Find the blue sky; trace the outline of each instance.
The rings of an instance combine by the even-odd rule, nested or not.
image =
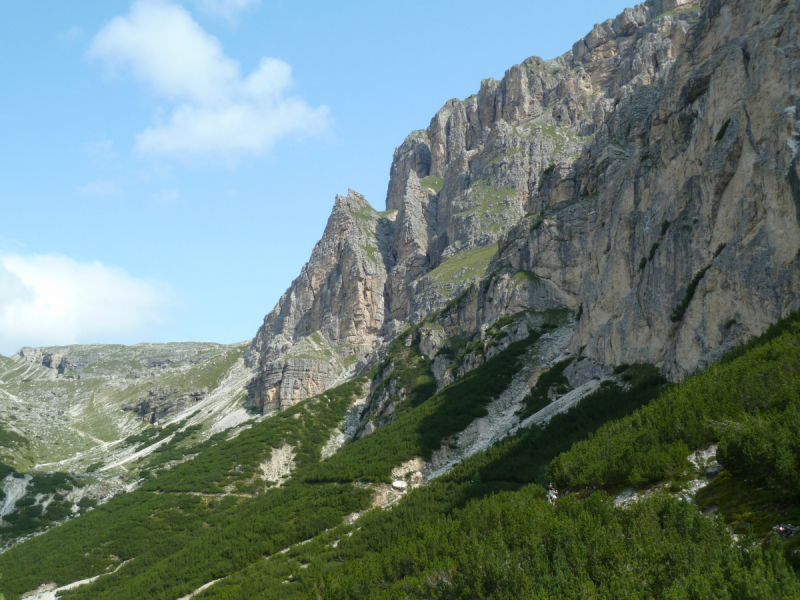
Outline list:
[[[308,258],[325,225],[336,194],[352,187],[382,211],[393,150],[412,130],[426,128],[433,114],[449,99],[475,93],[484,77],[501,78],[506,69],[532,55],[554,59],[597,24],[630,4],[618,0],[500,1],[493,3],[465,1],[365,3],[246,0],[105,0],[62,2],[6,2],[0,8],[0,332],[0,354],[9,355],[23,345],[159,342],[194,340],[228,342],[249,339]]]

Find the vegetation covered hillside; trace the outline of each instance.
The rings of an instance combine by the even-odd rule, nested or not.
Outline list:
[[[465,100],[452,99],[394,152],[385,212],[376,211],[357,191],[340,196],[310,259],[248,345],[27,348],[11,359],[0,358],[0,445],[6,466],[0,464],[0,590],[7,598],[101,600],[441,598],[800,598],[800,535],[781,536],[775,526],[800,523],[800,312],[800,177],[800,0],[649,0],[601,24],[556,60],[527,59]],[[553,506],[545,497],[551,481],[563,492]]]
[[[795,315],[712,367],[678,385],[669,385],[650,367],[634,365],[620,370],[619,376],[543,426],[526,429],[470,457],[453,470],[386,503],[392,468],[426,454],[462,424],[450,418],[455,408],[478,407],[508,384],[503,372],[513,372],[537,335],[508,347],[460,381],[436,394],[406,400],[400,417],[369,436],[347,443],[329,459],[320,459],[323,446],[370,383],[365,378],[355,380],[258,423],[232,439],[216,438],[192,459],[166,472],[153,471],[145,485],[0,555],[1,589],[10,599],[50,582],[59,586],[102,574],[97,580],[62,592],[65,598],[179,598],[198,590],[197,598],[619,598],[800,598],[800,583],[793,569],[795,539],[781,540],[769,528],[796,514],[795,482],[800,469],[782,459],[783,438],[796,443],[792,417],[800,400],[797,390],[800,319]],[[724,471],[696,496],[703,507],[724,485],[727,495],[717,516],[682,498],[682,481],[703,476],[687,459],[690,453],[717,441]],[[742,526],[743,505],[753,500],[753,480],[779,500],[750,515],[753,527]],[[625,508],[612,497],[626,484],[659,491]],[[543,497],[550,474],[572,490],[552,508]],[[727,522],[736,513],[743,535],[735,538]],[[779,423],[765,439],[754,435],[770,422]]]
[[[236,427],[254,417],[243,406],[252,372],[242,364],[243,344],[192,343],[112,345],[82,345],[42,348],[24,348],[13,357],[0,357],[0,551],[27,535],[37,533],[91,508],[115,494],[135,487],[142,476],[196,454],[207,440],[219,432]]]

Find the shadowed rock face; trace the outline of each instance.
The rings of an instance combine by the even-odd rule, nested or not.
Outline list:
[[[506,314],[564,306],[581,314],[571,346],[602,363],[652,362],[677,379],[797,307],[800,186],[797,163],[800,134],[798,119],[796,1],[651,0],[599,25],[562,57],[547,62],[533,56],[508,70],[501,81],[484,80],[475,96],[447,101],[425,130],[414,131],[394,153],[384,213],[378,213],[356,192],[338,198],[324,234],[298,278],[266,318],[246,358],[261,369],[255,396],[265,408],[282,408],[326,388],[376,361],[381,349],[408,324],[417,322],[457,297],[462,298],[443,324],[448,332],[470,333]],[[692,295],[686,293],[696,273],[705,270]]]
[[[800,94],[798,37],[797,2],[708,1],[698,23],[686,33],[682,48],[663,85],[638,89],[622,100],[598,129],[593,142],[549,194],[568,187],[567,201],[532,232],[521,225],[508,235],[507,263],[530,271],[551,282],[583,310],[572,348],[586,347],[585,354],[608,364],[653,362],[674,379],[715,358],[733,345],[765,330],[768,325],[797,307],[800,288],[800,234],[793,183],[797,178]],[[694,294],[689,293],[692,279],[697,280]]]

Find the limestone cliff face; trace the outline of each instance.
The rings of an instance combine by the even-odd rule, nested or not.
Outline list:
[[[731,346],[765,330],[768,325],[800,305],[800,227],[800,199],[797,170],[800,98],[797,2],[729,0],[708,1],[697,24],[688,32],[670,74],[661,86],[641,87],[624,98],[599,127],[594,140],[574,165],[532,209],[553,205],[550,194],[566,200],[561,206],[519,226],[508,237],[505,257],[512,266],[531,271],[564,293],[567,306],[583,309],[572,349],[586,346],[585,354],[609,364],[652,362],[675,378],[715,358]]]
[[[796,11],[799,0],[649,0],[596,27],[563,56],[547,62],[534,56],[509,69],[501,81],[483,80],[477,95],[448,101],[424,130],[414,131],[394,153],[384,213],[377,213],[355,191],[337,201],[325,232],[306,266],[259,330],[247,358],[261,369],[255,396],[268,409],[285,407],[375,363],[386,344],[408,325],[420,322],[449,302],[449,309],[437,317],[442,333],[432,351],[450,336],[477,332],[500,317],[525,310],[570,308],[577,317],[571,348],[603,363],[652,362],[677,379],[797,307],[800,188],[797,159],[800,141]]]
[[[378,335],[384,321],[384,286],[387,276],[387,259],[390,255],[392,222],[378,214],[361,195],[351,190],[346,197],[338,196],[322,238],[315,247],[310,259],[287,292],[282,296],[274,310],[267,315],[246,356],[246,361],[259,367],[260,375],[256,391],[256,402],[268,410],[283,408],[330,387],[351,373],[358,359],[374,350],[378,342]]]

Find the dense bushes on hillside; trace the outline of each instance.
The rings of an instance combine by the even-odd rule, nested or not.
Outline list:
[[[706,519],[695,506],[660,496],[626,509],[616,509],[602,491],[584,499],[564,497],[554,509],[544,502],[544,488],[529,482],[545,483],[548,463],[561,481],[611,485],[660,477],[685,469],[689,450],[721,436],[719,458],[735,470],[770,478],[791,489],[797,472],[784,448],[798,448],[798,325],[784,325],[743,352],[677,386],[667,386],[654,368],[638,364],[619,372],[622,385],[608,384],[541,428],[526,430],[465,460],[448,474],[410,493],[390,510],[364,510],[371,504],[372,488],[351,483],[359,479],[384,480],[399,462],[425,453],[468,422],[458,414],[481,415],[487,401],[507,387],[534,338],[509,348],[456,384],[406,410],[396,421],[367,437],[347,444],[329,460],[319,462],[319,450],[363,386],[363,380],[352,382],[304,402],[202,452],[193,459],[155,477],[144,490],[126,494],[0,556],[3,591],[13,598],[47,580],[61,584],[113,570],[123,560],[132,559],[116,572],[64,595],[81,599],[177,598],[220,578],[197,599],[386,598],[565,598],[576,597],[775,598],[800,596],[799,583],[775,547],[760,548],[751,538],[734,543],[722,522]],[[253,478],[260,463],[285,442],[297,448],[297,472],[283,487],[268,489]],[[726,473],[712,492],[723,498]],[[543,379],[557,386],[561,376],[555,371]],[[353,526],[346,516],[361,513]]]
[[[584,501],[566,498],[553,509],[542,498],[542,488],[530,487],[519,492],[496,495],[470,504],[465,510],[412,530],[400,543],[362,561],[348,563],[343,570],[329,575],[319,584],[317,597],[339,600],[413,598],[441,599],[528,598],[610,598],[794,598],[800,596],[800,584],[779,554],[762,551],[751,539],[734,546],[725,527],[703,516],[694,506],[666,497],[656,497],[626,510],[615,509],[609,497],[599,492]]]
[[[331,431],[344,417],[348,408],[362,392],[366,379],[358,378],[286,410],[275,416],[244,431],[232,440],[225,440],[226,433],[216,434],[215,444],[190,461],[170,470],[161,472],[157,478],[145,484],[142,489],[151,491],[223,493],[228,486],[236,486],[239,492],[254,492],[259,486],[251,483],[259,465],[269,458],[272,450],[288,444],[294,447],[296,465],[301,466],[317,460],[322,447],[328,440]]]
[[[553,457],[577,440],[584,439],[605,421],[630,413],[657,394],[664,381],[653,367],[635,366],[630,369],[628,391],[615,385],[602,388],[565,413],[554,417],[546,427],[520,431],[517,435],[466,459],[449,473],[410,493],[389,511],[372,511],[360,516],[357,530],[340,529],[331,531],[315,541],[296,548],[288,553],[253,565],[235,577],[224,580],[203,594],[202,598],[243,600],[255,597],[282,600],[290,598],[319,598],[318,582],[327,577],[338,577],[342,568],[361,563],[373,556],[408,543],[410,534],[435,528],[443,516],[459,514],[469,503],[502,492],[513,492],[529,481],[543,481],[546,466]]]
[[[766,477],[771,486],[783,488],[793,494],[800,496],[800,403],[788,406],[784,411],[777,411],[764,415],[746,415],[740,423],[734,422],[725,427],[718,448],[717,457],[720,463],[733,473],[746,477]]]
[[[42,530],[73,515],[73,504],[66,498],[65,494],[81,483],[77,478],[66,473],[58,472],[48,473],[34,472],[29,474],[31,479],[27,484],[24,495],[15,502],[14,509],[9,511],[0,522],[0,540],[4,543],[16,538]],[[23,474],[18,472],[10,466],[0,463],[0,481],[9,475],[23,479]],[[6,494],[0,488],[0,505]]]
[[[635,485],[681,475],[689,469],[686,458],[691,451],[724,439],[722,458],[730,465],[741,458],[743,469],[764,459],[770,461],[761,468],[780,469],[779,481],[792,485],[787,470],[797,470],[797,462],[790,466],[777,446],[784,447],[785,436],[796,436],[790,447],[797,447],[796,429],[786,419],[794,414],[800,404],[800,318],[794,315],[782,323],[767,336],[750,344],[746,353],[739,353],[730,359],[711,366],[670,390],[646,407],[627,417],[600,429],[592,439],[581,442],[552,462],[552,474],[560,484],[571,487],[623,485]],[[774,441],[771,452],[754,448],[755,436],[767,432],[764,444]]]
[[[464,429],[472,420],[487,414],[485,406],[507,388],[520,365],[520,358],[538,338],[540,334],[534,334],[525,340],[511,344],[508,348],[415,408],[401,415],[388,427],[381,428],[369,436],[345,445],[338,453],[303,474],[307,482],[346,482],[359,480],[388,481],[393,468],[404,461],[420,455],[429,460],[432,453],[439,448],[443,439]]]
[[[366,508],[372,492],[351,486],[290,486],[254,496],[239,490],[265,491],[264,481],[254,480],[255,470],[273,449],[289,442],[297,448],[296,462],[301,465],[318,460],[320,447],[329,439],[330,429],[341,421],[351,403],[363,389],[364,379],[350,382],[253,426],[232,440],[218,440],[217,445],[149,482],[139,491],[118,496],[106,504],[0,556],[0,572],[5,573],[2,589],[13,598],[45,581],[62,584],[102,573],[128,559],[136,559],[92,586],[68,592],[79,598],[115,597],[124,598],[175,598],[200,587],[211,573],[230,574],[261,558],[341,524],[344,515]],[[234,495],[219,495],[227,487],[232,486]]]
[[[544,486],[548,482],[546,467],[552,459],[570,448],[574,443],[589,437],[604,423],[623,417],[646,404],[664,389],[666,382],[654,367],[645,365],[634,365],[627,370],[627,390],[616,384],[603,386],[564,413],[553,416],[546,427],[533,427],[519,431],[516,435],[500,442],[456,466],[444,479],[467,480],[477,471],[482,482],[501,481],[523,483],[535,482]],[[541,376],[551,382],[554,378],[546,373]],[[560,363],[553,368],[560,375]]]

